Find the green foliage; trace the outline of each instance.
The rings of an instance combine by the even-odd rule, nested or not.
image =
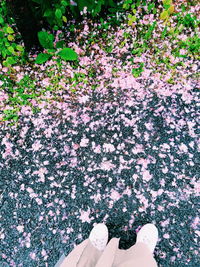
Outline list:
[[[174,13],[174,6],[172,2],[172,0],[162,0],[164,9],[162,13],[160,15],[160,19],[165,21],[165,23],[167,22],[170,16],[170,15]]]
[[[185,40],[187,41],[180,41],[179,45],[181,45],[178,47],[182,48],[184,48],[188,49],[189,52],[193,54],[199,53],[200,49],[200,39],[198,35],[196,34],[192,37],[190,37]]]
[[[137,68],[132,69],[132,73],[135,78],[139,77],[144,70],[143,67],[144,67],[144,63],[139,63],[140,66]]]
[[[14,42],[16,38],[16,34],[14,30],[6,21],[5,17],[7,16],[6,1],[2,1],[0,4],[0,53],[0,58],[2,61],[3,66],[8,67],[17,63],[24,53],[24,48],[20,45]],[[8,22],[10,23],[13,21],[9,20]]]
[[[4,110],[3,112],[5,115],[3,119],[3,121],[7,121],[12,120],[17,121],[19,117],[17,114],[17,111],[20,111],[17,109],[6,109],[8,110]]]
[[[157,23],[155,20],[151,26],[150,26],[148,31],[147,32],[144,37],[145,40],[149,40],[150,39],[155,28],[157,24]]]
[[[65,48],[63,49],[59,52],[56,54],[61,57],[61,59],[68,61],[74,61],[78,59],[78,56],[75,51],[74,51],[70,48]]]
[[[183,25],[187,28],[190,28],[188,27],[195,29],[193,28],[197,28],[200,23],[199,19],[198,21],[197,18],[197,17],[192,15],[192,14],[189,13],[184,16],[181,15],[183,14],[178,13],[177,15],[177,19],[178,25],[182,24]]]
[[[161,38],[164,39],[167,34],[167,27],[166,25],[163,31],[162,30]]]
[[[38,37],[41,45],[47,50],[47,53],[39,53],[35,61],[36,64],[42,64],[44,63],[55,55],[66,61],[74,61],[78,59],[78,57],[77,53],[70,48],[68,48],[64,47],[64,41],[60,41],[54,46],[54,36],[44,31],[42,31],[38,33]],[[59,51],[56,51],[60,48],[64,48]]]
[[[50,54],[44,53],[39,53],[35,61],[36,64],[43,64],[44,63],[52,57]]]
[[[53,35],[48,33],[44,31],[40,31],[39,33],[38,31],[38,37],[39,41],[44,48],[47,49],[52,49],[54,47],[53,43],[54,37]]]
[[[32,9],[36,11],[36,17],[39,19],[41,19],[41,17],[44,17],[52,28],[53,26],[55,30],[56,30],[64,25],[62,24],[67,22],[67,19],[65,15],[66,13],[67,7],[70,6],[70,1],[68,0],[54,0],[50,1],[42,0],[33,0],[31,1],[35,3],[35,5],[32,5]]]
[[[45,0],[33,0],[31,1],[35,4],[31,6],[33,10],[36,15],[37,19],[41,19],[42,17],[46,19],[50,26],[57,30],[63,26],[67,21],[67,18],[70,14],[71,17],[80,17],[80,14],[84,15],[87,13],[94,17],[98,15],[99,15],[102,10],[103,7],[107,8],[108,11],[112,12],[116,12],[117,10],[118,5],[112,0],[75,0],[73,5],[69,0],[53,0],[49,1]]]
[[[127,10],[132,9],[136,8],[134,7],[138,7],[142,5],[144,5],[142,6],[146,5],[146,0],[124,0],[123,5],[123,9]]]

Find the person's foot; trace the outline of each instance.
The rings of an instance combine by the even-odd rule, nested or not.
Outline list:
[[[137,235],[136,241],[136,245],[139,242],[145,243],[148,247],[150,249],[151,253],[153,253],[157,243],[158,239],[158,231],[155,225],[150,223],[146,224],[140,229],[140,230]]]
[[[102,251],[104,250],[108,242],[108,230],[105,224],[101,223],[100,223],[93,227],[92,231],[90,232],[89,239],[93,246],[99,250]]]

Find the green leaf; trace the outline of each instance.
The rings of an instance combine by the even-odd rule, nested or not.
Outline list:
[[[163,4],[165,5],[163,5],[164,9],[168,10],[167,9],[171,6],[169,5]]]
[[[18,51],[24,51],[24,49],[21,45],[17,45],[16,48]]]
[[[64,16],[62,16],[63,21],[66,23],[67,23],[67,18]]]
[[[154,4],[149,3],[148,6],[148,11],[151,11],[152,8],[154,8],[155,4],[153,3]]]
[[[58,41],[56,44],[56,48],[63,48],[63,47],[65,43],[63,40],[62,41]]]
[[[46,9],[43,16],[46,17],[51,17],[53,13],[51,9],[47,9],[47,11]]]
[[[56,49],[47,49],[47,52],[50,53],[55,53],[56,51]]]
[[[135,15],[137,12],[137,10],[136,9],[132,9],[132,11]]]
[[[9,41],[13,41],[15,39],[13,35],[8,35],[7,38]]]
[[[1,51],[3,58],[6,58],[7,54],[7,50],[3,50]]]
[[[172,4],[172,0],[163,0],[163,4],[166,5],[171,5]]]
[[[7,50],[13,54],[15,53],[14,48],[11,46],[10,46],[6,49],[9,49]]]
[[[136,22],[137,19],[135,15],[131,17],[133,18],[132,19],[131,18],[132,22]]]
[[[41,45],[46,49],[52,49],[54,48],[53,44],[54,36],[52,34],[48,34],[48,33],[44,31],[40,31],[39,33],[38,31],[38,38]]]
[[[165,35],[166,37],[167,31],[167,27],[166,25],[161,35],[161,38],[164,39]]]
[[[123,5],[123,9],[128,9],[130,5],[125,3]]]
[[[14,31],[11,27],[7,27],[6,30],[6,32],[10,34],[14,33]]]
[[[53,28],[56,32],[59,28],[56,24]]]
[[[168,15],[169,16],[167,11],[165,10],[161,13],[160,18],[160,19],[165,20],[167,17],[168,19]]]
[[[12,57],[7,57],[6,62],[7,63],[10,65],[17,63],[16,62],[16,60]]]
[[[168,8],[167,12],[168,10],[168,14],[173,14],[174,12],[174,6],[172,5]]]
[[[48,60],[51,56],[50,54],[43,53],[39,53],[35,61],[36,64],[42,64]]]
[[[2,16],[0,16],[0,24],[3,24],[4,22],[4,20]]]
[[[61,0],[61,5],[65,6],[65,7],[69,5],[68,2],[63,0],[62,2]]]
[[[78,59],[78,57],[77,53],[70,48],[65,48],[61,50],[57,55],[58,55],[64,60],[68,61],[68,60],[70,61],[74,61]]]
[[[30,98],[34,98],[30,95],[28,94],[22,94],[20,95],[21,99],[26,100]]]
[[[55,14],[55,15],[57,19],[61,19],[62,15],[62,13],[60,9],[56,9]]]

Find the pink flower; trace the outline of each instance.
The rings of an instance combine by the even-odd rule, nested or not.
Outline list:
[[[109,170],[115,167],[116,166],[109,161],[105,161],[101,163],[101,168],[104,170]]]
[[[90,121],[90,117],[86,114],[82,114],[84,115],[81,115],[81,118],[84,123],[86,123]]]
[[[32,252],[29,254],[32,259],[34,260],[36,258],[36,254],[33,252]]]
[[[31,107],[27,106],[22,106],[21,111],[22,114],[26,115],[30,115],[32,112],[32,111]]]
[[[110,85],[115,88],[119,88],[120,87],[119,80],[118,78],[115,78],[112,84]]]
[[[176,64],[179,60],[180,59],[173,57],[175,56],[170,55],[169,58],[171,63]]]
[[[44,135],[45,134],[47,138],[51,137],[51,136],[53,132],[52,128],[48,127],[50,128],[48,128],[44,131]]]
[[[132,192],[131,191],[128,187],[124,190],[123,195],[126,194],[129,196],[130,196]]]
[[[20,70],[20,66],[15,66],[14,68],[18,73]]]
[[[21,73],[17,74],[17,82],[19,82],[22,78],[23,80],[24,74],[24,73]]]
[[[148,170],[147,170],[143,172],[143,178],[145,181],[149,181],[152,177],[152,176],[149,172]]]
[[[81,214],[80,219],[82,222],[86,222],[90,223],[91,222],[91,218],[89,218],[90,213],[90,209],[87,210],[89,211],[81,211]]]
[[[148,159],[140,158],[137,162],[137,164],[141,164],[143,168],[147,168],[149,161]]]
[[[125,47],[123,47],[123,48],[119,50],[120,55],[121,54],[127,52],[127,48]]]
[[[186,40],[188,37],[186,35],[182,34],[178,36],[179,39],[183,41],[187,41]]]
[[[112,190],[111,196],[110,196],[112,200],[116,201],[120,199],[120,195],[116,190]]]
[[[163,221],[160,223],[162,227],[164,227],[168,225],[170,220],[171,219],[166,219],[168,220]]]
[[[164,209],[165,208],[159,205],[157,209],[160,211],[163,211]]]
[[[81,103],[85,103],[89,100],[89,96],[82,96],[80,97],[79,98],[79,102]]]
[[[42,80],[42,86],[44,86],[45,87],[50,85],[49,78],[46,78]]]
[[[20,225],[16,227],[19,232],[23,232],[24,228],[24,226],[22,225]]]
[[[98,45],[96,44],[95,44],[91,47],[94,49],[99,50],[100,49]]]
[[[183,152],[187,153],[188,149],[186,145],[182,143],[179,147],[179,149]]]
[[[119,37],[123,36],[124,30],[119,30],[116,34],[117,37]]]
[[[145,69],[142,73],[142,77],[147,78],[150,76],[151,70]]]
[[[157,191],[150,190],[152,191],[150,192],[153,198],[157,197],[158,193],[157,195]]]
[[[163,80],[166,81],[170,79],[172,77],[170,76],[172,75],[169,74],[165,75],[165,76]]]
[[[195,71],[198,69],[198,65],[197,64],[193,64],[192,66],[192,70]]]
[[[8,99],[8,95],[6,93],[0,92],[0,104],[3,100],[4,101]],[[2,84],[0,80],[0,82],[0,87],[3,83],[2,81]]]
[[[136,154],[142,152],[144,151],[142,150],[144,150],[142,145],[138,144],[137,144],[135,148],[136,149],[132,149],[132,153]]]
[[[170,237],[169,234],[165,234],[162,236],[166,239],[170,239],[168,238]]]
[[[82,48],[76,47],[75,50],[76,53],[80,55],[84,53],[84,50],[80,49]]]
[[[191,225],[195,230],[200,223],[200,221],[199,217],[195,217],[195,219],[194,219],[192,224]]]
[[[39,206],[40,205],[43,203],[42,200],[42,199],[37,198],[35,199]]]
[[[80,146],[78,145],[80,144],[73,144],[73,149],[77,150]]]
[[[198,182],[194,184],[194,190],[196,194],[199,194],[200,192],[200,182]]]
[[[101,146],[99,144],[94,150],[94,152],[99,154],[100,152],[101,154]]]
[[[111,144],[104,144],[103,147],[106,151],[107,152],[111,152],[115,151],[115,147]]]
[[[45,250],[43,248],[41,254],[42,256],[46,256],[47,254]]]
[[[80,60],[79,64],[82,65],[89,65],[91,61],[91,59],[89,57],[85,56],[83,57],[81,57]]]
[[[6,67],[2,68],[2,71],[6,73],[7,71],[8,73],[8,69],[9,68]]]
[[[80,146],[83,147],[87,147],[89,142],[89,139],[85,138],[82,138],[81,141]]]
[[[159,189],[158,191],[158,195],[160,195],[165,191],[163,189]]]
[[[141,63],[143,61],[141,57],[135,57],[134,59],[134,63]]]
[[[181,55],[186,55],[184,54],[188,51],[184,49],[180,49],[180,51],[179,51]]]
[[[159,80],[161,75],[160,73],[155,73],[154,76],[157,80]]]
[[[67,153],[71,152],[70,151],[70,150],[69,146],[65,145],[64,147],[64,151]]]
[[[70,1],[70,5],[75,6],[77,6],[77,3],[75,1],[71,0]]]
[[[40,141],[36,141],[32,146],[32,148],[34,151],[38,151],[42,146],[40,143]]]

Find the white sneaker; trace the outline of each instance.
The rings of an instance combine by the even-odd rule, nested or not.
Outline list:
[[[153,255],[153,253],[155,248],[158,240],[158,231],[155,225],[150,223],[146,224],[140,229],[140,230],[137,235],[136,242],[136,243],[141,242],[146,244],[150,250]]]
[[[101,223],[100,223],[93,227],[92,231],[90,232],[89,239],[94,247],[101,251],[103,251],[105,248],[108,242],[108,230],[105,224]]]

